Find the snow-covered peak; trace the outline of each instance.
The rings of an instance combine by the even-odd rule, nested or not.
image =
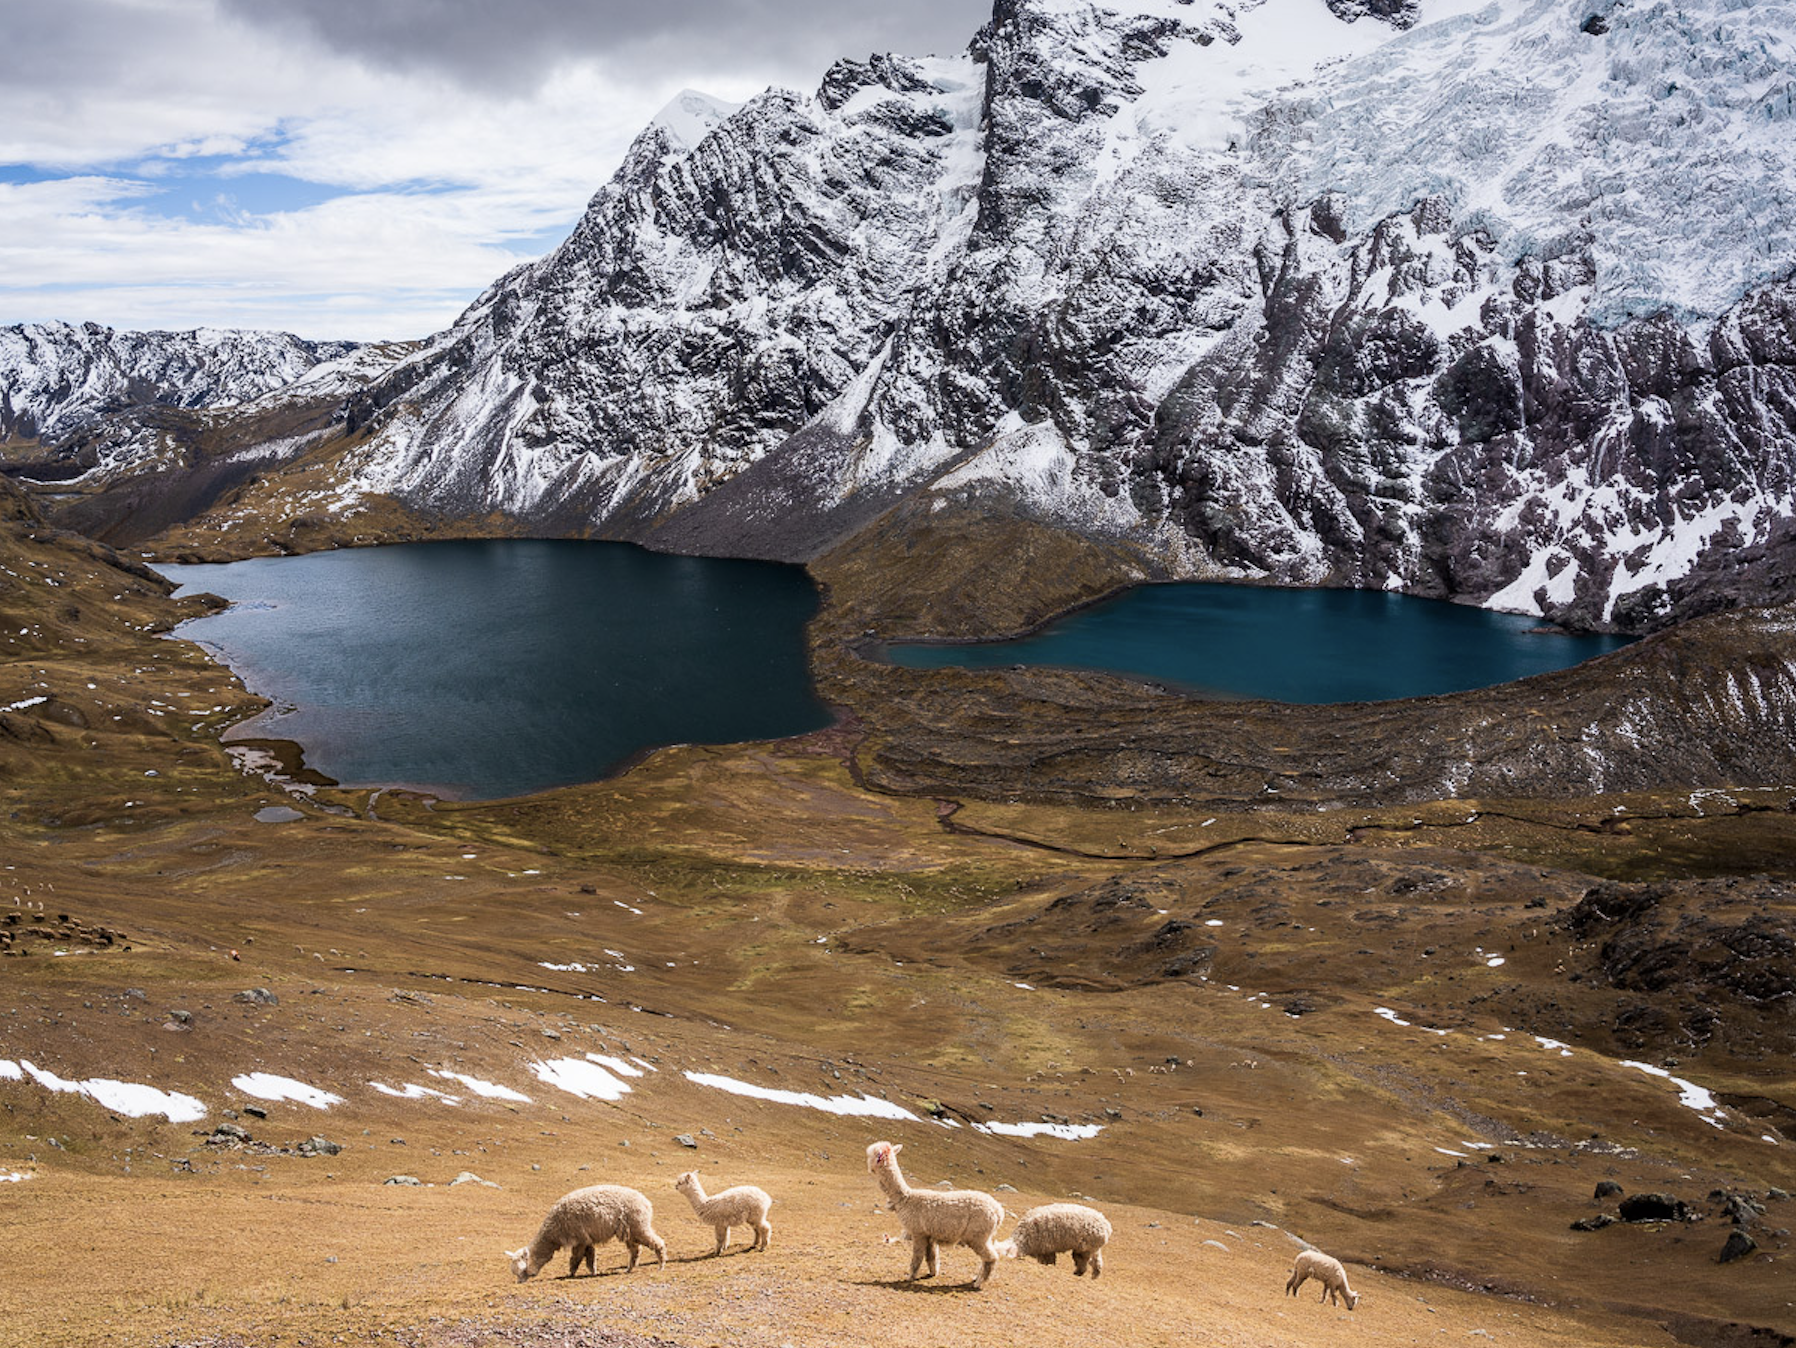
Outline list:
[[[221,408],[245,402],[292,383],[322,363],[351,356],[359,347],[349,342],[312,342],[284,333],[203,328],[179,332],[126,332],[90,324],[56,322],[0,327],[0,438],[38,439],[47,443],[103,414],[150,402],[189,408]]]
[[[680,149],[692,149],[714,128],[742,106],[692,89],[683,89],[651,119],[651,124],[663,128]]]

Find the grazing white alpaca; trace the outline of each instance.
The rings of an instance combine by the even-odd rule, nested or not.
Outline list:
[[[912,1244],[911,1279],[916,1279],[925,1263],[931,1278],[937,1274],[939,1245],[963,1245],[977,1253],[982,1267],[971,1286],[981,1289],[999,1259],[992,1239],[1005,1216],[1003,1207],[990,1195],[974,1190],[912,1191],[900,1171],[897,1158],[901,1145],[880,1140],[867,1148],[867,1165]]]
[[[1045,1265],[1055,1264],[1058,1253],[1072,1253],[1075,1276],[1082,1276],[1089,1269],[1094,1279],[1101,1275],[1103,1266],[1102,1251],[1113,1233],[1110,1223],[1099,1211],[1079,1204],[1056,1203],[1033,1208],[1020,1219],[1010,1239],[997,1243],[998,1252],[1007,1258],[1030,1257]]]
[[[1339,1305],[1343,1298],[1347,1309],[1354,1310],[1358,1295],[1350,1288],[1344,1267],[1338,1260],[1317,1250],[1304,1250],[1297,1255],[1286,1285],[1287,1294],[1294,1296],[1305,1281],[1314,1276],[1323,1286],[1321,1302],[1333,1301]]]
[[[713,1196],[707,1196],[697,1173],[689,1170],[675,1181],[674,1187],[686,1196],[699,1219],[712,1225],[716,1236],[715,1254],[721,1255],[727,1247],[731,1226],[745,1225],[753,1228],[754,1236],[751,1250],[764,1250],[770,1246],[771,1224],[767,1217],[772,1200],[764,1190],[752,1185],[730,1187]]]
[[[573,1191],[556,1200],[531,1244],[506,1253],[519,1283],[533,1277],[563,1246],[571,1249],[569,1276],[575,1276],[583,1260],[591,1273],[596,1271],[596,1247],[617,1238],[629,1249],[629,1270],[636,1266],[640,1248],[647,1247],[656,1253],[661,1267],[666,1267],[665,1242],[652,1228],[652,1205],[643,1193],[625,1186],[595,1185]]]

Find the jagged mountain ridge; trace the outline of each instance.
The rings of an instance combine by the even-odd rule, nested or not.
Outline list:
[[[233,406],[292,384],[320,365],[345,358],[358,349],[357,342],[314,342],[285,333],[201,328],[180,332],[116,330],[96,324],[34,323],[0,328],[0,440],[55,441],[110,414],[149,404],[195,409]]]
[[[961,57],[838,62],[811,96],[775,89],[736,109],[690,96],[644,131],[562,248],[499,279],[450,330],[348,399],[332,501],[382,494],[439,518],[511,517],[532,530],[634,538],[669,548],[810,560],[901,500],[953,501],[1139,547],[1165,574],[1225,574],[1399,589],[1476,600],[1587,626],[1656,627],[1693,611],[1788,594],[1796,465],[1796,79],[1796,6],[1496,0],[1405,3],[1002,0]]]
[[[1225,7],[1142,0],[1127,7],[1005,0],[963,58],[838,63],[811,98],[774,90],[727,117],[690,150],[651,126],[562,250],[502,280],[436,345],[364,398],[378,429],[354,470],[359,485],[452,512],[505,511],[686,548],[807,557],[907,493],[975,493],[1077,530],[1137,536],[1178,567],[1468,597],[1589,625],[1650,626],[1717,601],[1714,570],[1749,596],[1777,586],[1792,504],[1792,249],[1791,150],[1773,147],[1791,107],[1791,7],[1755,7],[1751,35],[1667,4],[1590,8],[1557,3],[1431,4],[1349,22],[1297,0]],[[1674,197],[1710,196],[1727,236],[1691,257]]]

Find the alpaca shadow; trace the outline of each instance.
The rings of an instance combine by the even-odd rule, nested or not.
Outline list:
[[[604,1267],[591,1272],[584,1271],[584,1265],[580,1271],[565,1272],[557,1276],[554,1280],[563,1281],[603,1279],[629,1276],[646,1270],[653,1271],[659,1267],[658,1261],[651,1259],[640,1261],[634,1270],[626,1264]],[[695,1257],[688,1256],[681,1258],[670,1257],[667,1262],[670,1266],[679,1263],[693,1262]]]
[[[944,1282],[934,1279],[918,1279],[901,1278],[888,1280],[854,1280],[850,1285],[918,1294],[941,1295],[978,1290],[974,1288],[972,1280],[961,1282]]]

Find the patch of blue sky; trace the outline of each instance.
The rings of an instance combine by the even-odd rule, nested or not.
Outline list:
[[[49,170],[22,164],[0,164],[0,183],[15,184],[30,184],[54,181],[72,176],[65,172]]]
[[[54,183],[79,178],[87,181],[102,180],[112,185],[116,199],[130,199],[134,210],[174,219],[201,222],[240,222],[247,218],[295,212],[353,193],[351,188],[314,182],[279,172],[254,170],[234,171],[216,162],[182,159],[114,166],[75,173],[20,164],[0,165],[0,184],[24,186]]]
[[[245,172],[226,175],[184,172],[174,176],[159,175],[149,180],[159,190],[138,200],[139,208],[170,216],[200,221],[224,220],[231,221],[300,211],[352,193],[348,189],[270,172]]]

